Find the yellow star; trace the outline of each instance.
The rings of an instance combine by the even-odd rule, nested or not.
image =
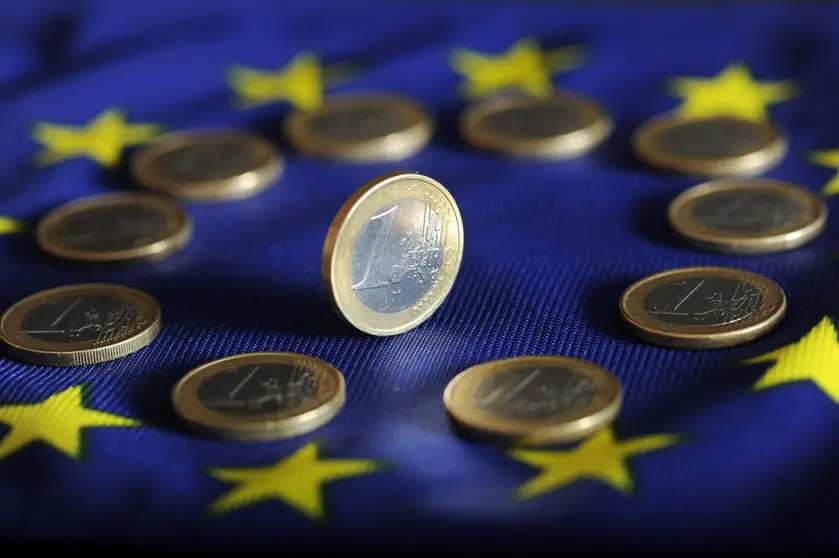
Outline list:
[[[8,405],[0,407],[0,422],[11,426],[11,431],[0,440],[0,460],[35,441],[41,441],[50,445],[74,459],[81,458],[81,429],[91,427],[114,426],[140,426],[139,421],[83,407],[82,386],[75,386],[53,395],[40,403]]]
[[[237,94],[238,100],[243,108],[256,106],[282,100],[290,103],[299,110],[309,110],[319,107],[323,101],[325,85],[324,69],[317,56],[309,52],[304,52],[296,57],[283,68],[275,71],[265,71],[239,66],[232,67],[228,75],[228,82]]]
[[[582,479],[592,479],[609,485],[626,495],[633,491],[633,481],[626,460],[630,457],[664,448],[678,443],[678,437],[674,435],[654,435],[617,442],[610,427],[598,432],[572,450],[560,451],[512,450],[508,454],[516,459],[541,470],[538,475],[516,489],[515,497],[522,500],[535,497]]]
[[[719,74],[712,78],[680,78],[672,80],[670,86],[674,95],[685,99],[678,110],[683,118],[702,118],[718,116],[731,116],[755,122],[765,121],[767,117],[767,106],[794,97],[796,92],[792,81],[758,82],[754,80],[748,67],[742,63],[731,63]]]
[[[754,386],[756,391],[787,383],[808,380],[813,382],[836,403],[839,404],[839,341],[837,341],[837,331],[829,318],[825,316],[822,320],[797,342],[767,354],[744,361],[748,363],[775,361],[775,364],[771,366]]]
[[[11,218],[0,216],[0,235],[8,234],[12,234],[21,232],[26,228],[23,222]]]
[[[36,154],[35,163],[40,166],[50,165],[73,157],[88,157],[107,167],[113,167],[119,163],[123,151],[127,146],[136,145],[148,142],[162,131],[162,127],[156,124],[130,124],[126,122],[124,112],[116,108],[109,108],[84,126],[65,126],[42,122],[35,124],[32,133],[33,139],[45,147]]]
[[[238,485],[210,505],[210,513],[218,514],[230,511],[268,499],[278,499],[312,519],[321,520],[325,518],[323,499],[323,484],[336,480],[371,473],[382,468],[381,464],[371,460],[351,459],[319,459],[317,443],[310,442],[293,454],[270,466],[257,468],[237,469],[212,469],[208,473],[217,479]]]
[[[582,58],[582,50],[578,47],[569,47],[545,52],[534,39],[526,38],[514,44],[505,53],[498,55],[488,55],[464,49],[456,49],[450,57],[450,64],[453,69],[464,76],[465,80],[461,87],[461,91],[466,97],[473,98],[485,96],[501,90],[510,89],[520,89],[536,97],[543,97],[552,93],[554,89],[551,79],[551,73],[580,66]]]
[[[839,171],[839,149],[831,150],[819,151],[811,153],[810,161],[814,164],[819,165],[835,169]],[[831,196],[839,193],[839,173],[838,171],[823,188],[821,193],[825,196]]]

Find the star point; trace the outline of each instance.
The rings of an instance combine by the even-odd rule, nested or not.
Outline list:
[[[322,105],[326,84],[324,69],[318,57],[312,52],[304,52],[294,57],[286,66],[274,71],[260,70],[243,66],[235,66],[228,72],[228,83],[236,94],[238,102],[243,109],[285,100],[299,110],[311,110]]]
[[[810,161],[814,164],[825,167],[834,169],[837,171],[822,189],[823,196],[832,196],[839,193],[839,149],[833,150],[827,150],[817,151],[810,154]]]
[[[14,219],[8,217],[0,216],[0,235],[13,234],[23,232],[25,229],[25,224],[21,221]]]

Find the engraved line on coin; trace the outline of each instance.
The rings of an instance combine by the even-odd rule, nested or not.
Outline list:
[[[504,401],[509,402],[541,373],[541,369],[536,369],[511,390],[505,394],[504,393],[504,386],[500,386],[480,401],[476,402],[479,406],[483,406],[491,404],[503,395],[504,395]]]
[[[379,287],[388,285],[390,281],[382,281],[380,268],[384,254],[388,246],[388,242],[399,205],[395,206],[379,214],[369,217],[371,222],[377,220],[382,219],[382,224],[377,234],[373,247],[370,252],[370,256],[363,280],[351,286],[353,290],[359,290]],[[370,274],[372,268],[374,274]]]
[[[666,308],[674,299],[678,297],[678,293],[673,295],[662,305],[647,311],[648,314],[665,315],[682,315],[684,316],[693,314],[690,311],[686,312],[677,312],[678,308],[686,301],[700,288],[704,285],[705,280],[703,279],[683,298],[673,307],[672,311],[664,310],[658,310],[658,308]],[[681,281],[682,285],[688,284],[688,281]]]

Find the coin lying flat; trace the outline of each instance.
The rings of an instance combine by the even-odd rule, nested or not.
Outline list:
[[[296,111],[290,114],[285,123],[285,130],[290,142],[296,150],[307,155],[353,162],[375,162],[398,161],[414,155],[428,143],[433,131],[432,121],[423,108],[408,99],[394,95],[377,94],[373,95],[346,95],[331,99],[317,109],[306,111]]]
[[[641,339],[651,343],[674,348],[705,349],[734,346],[753,340],[769,332],[779,324],[786,311],[786,298],[780,287],[764,276],[736,269],[713,267],[697,267],[670,270],[644,278],[627,288],[620,299],[620,308],[625,324],[631,332]]]
[[[677,116],[665,116],[650,121],[641,126],[634,135],[632,142],[637,157],[652,166],[687,174],[713,176],[751,175],[758,174],[772,168],[782,160],[787,151],[787,141],[782,133],[770,122],[754,122],[726,116],[697,119],[683,119]]]
[[[140,186],[165,194],[196,201],[241,199],[255,195],[272,185],[282,173],[284,163],[271,143],[259,136],[233,131],[183,132],[165,135],[146,147],[140,149],[132,160],[131,170],[135,180]]]
[[[160,308],[152,297],[134,289],[118,285],[102,284],[78,284],[46,290],[27,297],[10,307],[0,318],[0,340],[8,357],[27,363],[50,366],[78,366],[99,363],[117,359],[137,351],[150,343],[159,333],[161,326]]]
[[[578,95],[562,92],[547,98],[534,98],[523,96],[505,96],[488,99],[466,108],[461,118],[461,132],[468,143],[476,147],[512,156],[552,159],[567,159],[583,155],[591,151],[607,138],[613,127],[611,119],[596,101]]]
[[[332,366],[317,358],[291,353],[252,353],[227,357],[198,367],[182,378],[173,389],[172,400],[176,412],[197,432],[222,439],[242,441],[259,441],[288,438],[308,433],[322,426],[335,417],[345,402],[345,383],[342,374]]]
[[[381,176],[366,183],[343,205],[328,232],[323,254],[322,273],[326,291],[336,312],[349,323],[363,332],[381,336],[398,334],[414,328],[429,318],[442,303],[452,287],[460,266],[463,250],[463,227],[459,209],[449,192],[435,180],[418,174],[396,172]]]
[[[617,379],[609,372],[591,363],[573,358],[552,356],[528,356],[500,360],[478,365],[461,372],[447,386],[444,393],[444,405],[454,421],[480,438],[519,445],[538,445],[572,441],[582,438],[612,422],[619,412],[622,399],[622,389]]]
[[[191,238],[192,224],[188,214],[167,198],[151,194],[110,194],[83,198],[66,204],[52,211],[39,222],[36,233],[37,244],[46,252],[60,258],[92,262],[129,262],[161,259],[183,247]]]
[[[752,254],[776,252],[796,248],[817,237],[824,229],[828,213],[827,208],[819,196],[801,187],[780,181],[764,179],[730,179],[705,183],[687,190],[674,199],[668,210],[668,219],[672,227],[687,243],[700,248],[731,254]]]

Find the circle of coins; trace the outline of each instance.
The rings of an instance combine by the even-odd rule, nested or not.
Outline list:
[[[393,95],[378,94],[374,95],[347,95],[331,99],[321,106],[312,110],[291,112],[285,123],[285,132],[294,148],[302,154],[351,162],[385,162],[402,160],[412,156],[421,150],[428,142],[433,132],[432,120],[421,107],[409,99]]]
[[[769,332],[779,324],[786,311],[786,298],[781,288],[767,277],[736,269],[713,267],[697,267],[670,270],[644,278],[627,288],[620,299],[620,309],[625,324],[634,335],[647,342],[667,347],[690,349],[709,349],[739,345],[755,339]]]
[[[283,171],[284,163],[270,142],[258,136],[234,131],[217,131],[197,133],[182,132],[165,135],[146,147],[141,148],[132,160],[131,168],[134,178],[138,184],[148,189],[182,198],[198,201],[243,199],[261,192],[273,184]]]
[[[36,232],[37,242],[41,249],[54,256],[67,259],[91,262],[132,262],[162,259],[185,246],[192,234],[192,223],[188,214],[168,198],[151,194],[109,194],[86,197],[63,205],[49,213],[39,222]]]
[[[485,440],[518,445],[540,445],[578,440],[611,423],[619,412],[622,400],[622,390],[616,376],[592,363],[572,358],[552,356],[528,356],[500,360],[478,365],[461,372],[447,386],[444,393],[444,404],[451,417],[458,425],[477,437]]]
[[[294,437],[317,429],[335,417],[345,402],[345,382],[341,373],[325,362],[316,358],[292,353],[251,353],[224,358],[198,367],[182,378],[173,389],[172,400],[176,412],[197,432],[224,440],[247,441],[262,441]]]
[[[118,285],[102,284],[79,284],[50,289],[27,297],[10,307],[0,318],[0,339],[9,357],[26,363],[49,366],[79,366],[110,361],[135,352],[147,345],[157,336],[161,327],[161,314],[159,306],[152,297],[134,289]]]
[[[569,93],[559,92],[548,98],[534,98],[522,96],[504,96],[489,99],[468,107],[462,115],[460,125],[461,131],[467,142],[478,148],[512,156],[551,159],[567,159],[583,155],[593,150],[607,138],[613,127],[612,120],[599,104],[592,99]]]
[[[373,335],[395,335],[414,328],[430,317],[442,303],[452,287],[461,263],[463,251],[463,226],[459,210],[450,193],[436,180],[417,174],[395,172],[381,176],[365,184],[343,205],[328,232],[323,252],[322,273],[326,291],[334,308],[340,316],[357,329]]]
[[[712,176],[751,175],[758,174],[772,168],[782,160],[787,150],[787,141],[782,133],[770,122],[755,122],[727,116],[713,117],[698,119],[685,119],[675,116],[665,116],[644,123],[635,133],[632,142],[637,157],[651,166],[686,174]]]
[[[730,254],[752,254],[776,252],[796,248],[817,237],[824,229],[828,213],[827,208],[819,196],[801,187],[780,181],[764,179],[738,180],[720,180],[699,185],[687,190],[674,199],[668,210],[668,219],[672,228],[689,244],[699,248]]]

